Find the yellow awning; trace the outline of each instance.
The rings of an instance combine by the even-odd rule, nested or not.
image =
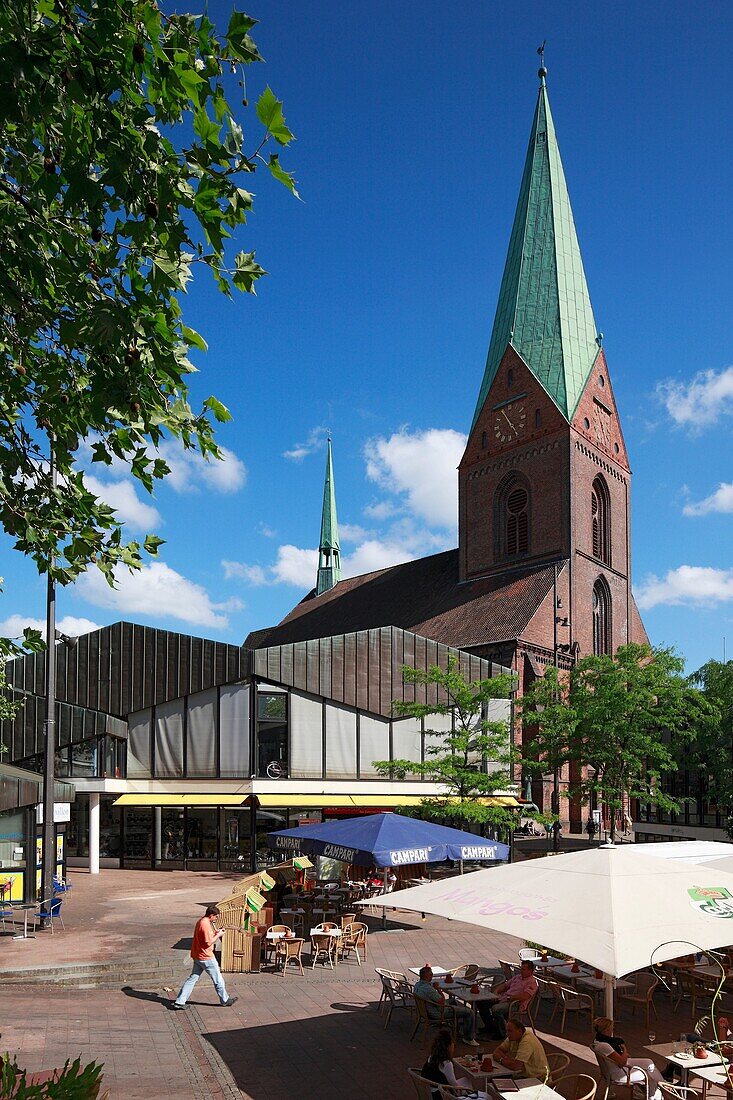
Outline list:
[[[242,806],[249,796],[244,794],[237,795],[217,794],[124,794],[114,802],[114,806],[150,806],[173,807],[196,806]]]
[[[427,796],[439,801],[446,802],[457,801],[447,796],[389,795],[330,795],[325,793],[317,794],[289,794],[284,792],[276,795],[262,794],[256,796],[262,807],[297,807],[310,808],[329,807],[340,808],[357,807],[392,808],[402,806],[416,806],[421,804]],[[520,805],[512,796],[497,796],[480,799],[481,804],[491,806],[515,807]]]

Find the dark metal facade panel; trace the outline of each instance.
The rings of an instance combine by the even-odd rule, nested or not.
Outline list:
[[[393,699],[434,703],[445,703],[445,695],[438,695],[437,686],[415,688],[402,682],[402,667],[405,663],[424,671],[434,664],[446,669],[449,654],[455,654],[471,679],[486,679],[492,674],[489,662],[394,627],[386,627],[322,639],[254,650],[251,657],[254,673],[277,683],[385,716],[391,715]],[[274,673],[279,664],[279,676]]]

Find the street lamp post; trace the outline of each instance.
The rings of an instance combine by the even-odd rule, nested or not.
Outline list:
[[[56,729],[55,713],[56,705],[56,656],[55,651],[56,629],[56,601],[55,582],[52,569],[55,559],[51,556],[48,563],[46,613],[46,671],[45,694],[45,749],[43,779],[43,809],[41,875],[41,900],[47,901],[52,897],[54,872],[56,863],[56,848],[54,814],[54,800]],[[57,484],[57,475],[53,447],[51,443],[50,456],[50,472],[52,493]]]

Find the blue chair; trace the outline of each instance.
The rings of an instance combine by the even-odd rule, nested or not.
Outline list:
[[[53,882],[53,894],[64,894],[70,892],[73,886],[66,880],[54,877]]]
[[[62,929],[65,930],[63,919],[61,915],[62,897],[54,897],[40,902],[36,918],[40,920],[48,920],[50,923],[52,934],[54,933],[54,920],[60,921]]]
[[[6,931],[6,919],[14,920],[14,912],[10,904],[3,901],[0,905],[0,919],[2,922],[3,930]]]

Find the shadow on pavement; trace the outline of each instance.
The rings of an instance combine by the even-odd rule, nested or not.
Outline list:
[[[166,1007],[170,1006],[173,996],[163,995],[153,991],[137,990],[129,986],[124,986],[121,991],[125,996],[137,999],[160,1003]]]

